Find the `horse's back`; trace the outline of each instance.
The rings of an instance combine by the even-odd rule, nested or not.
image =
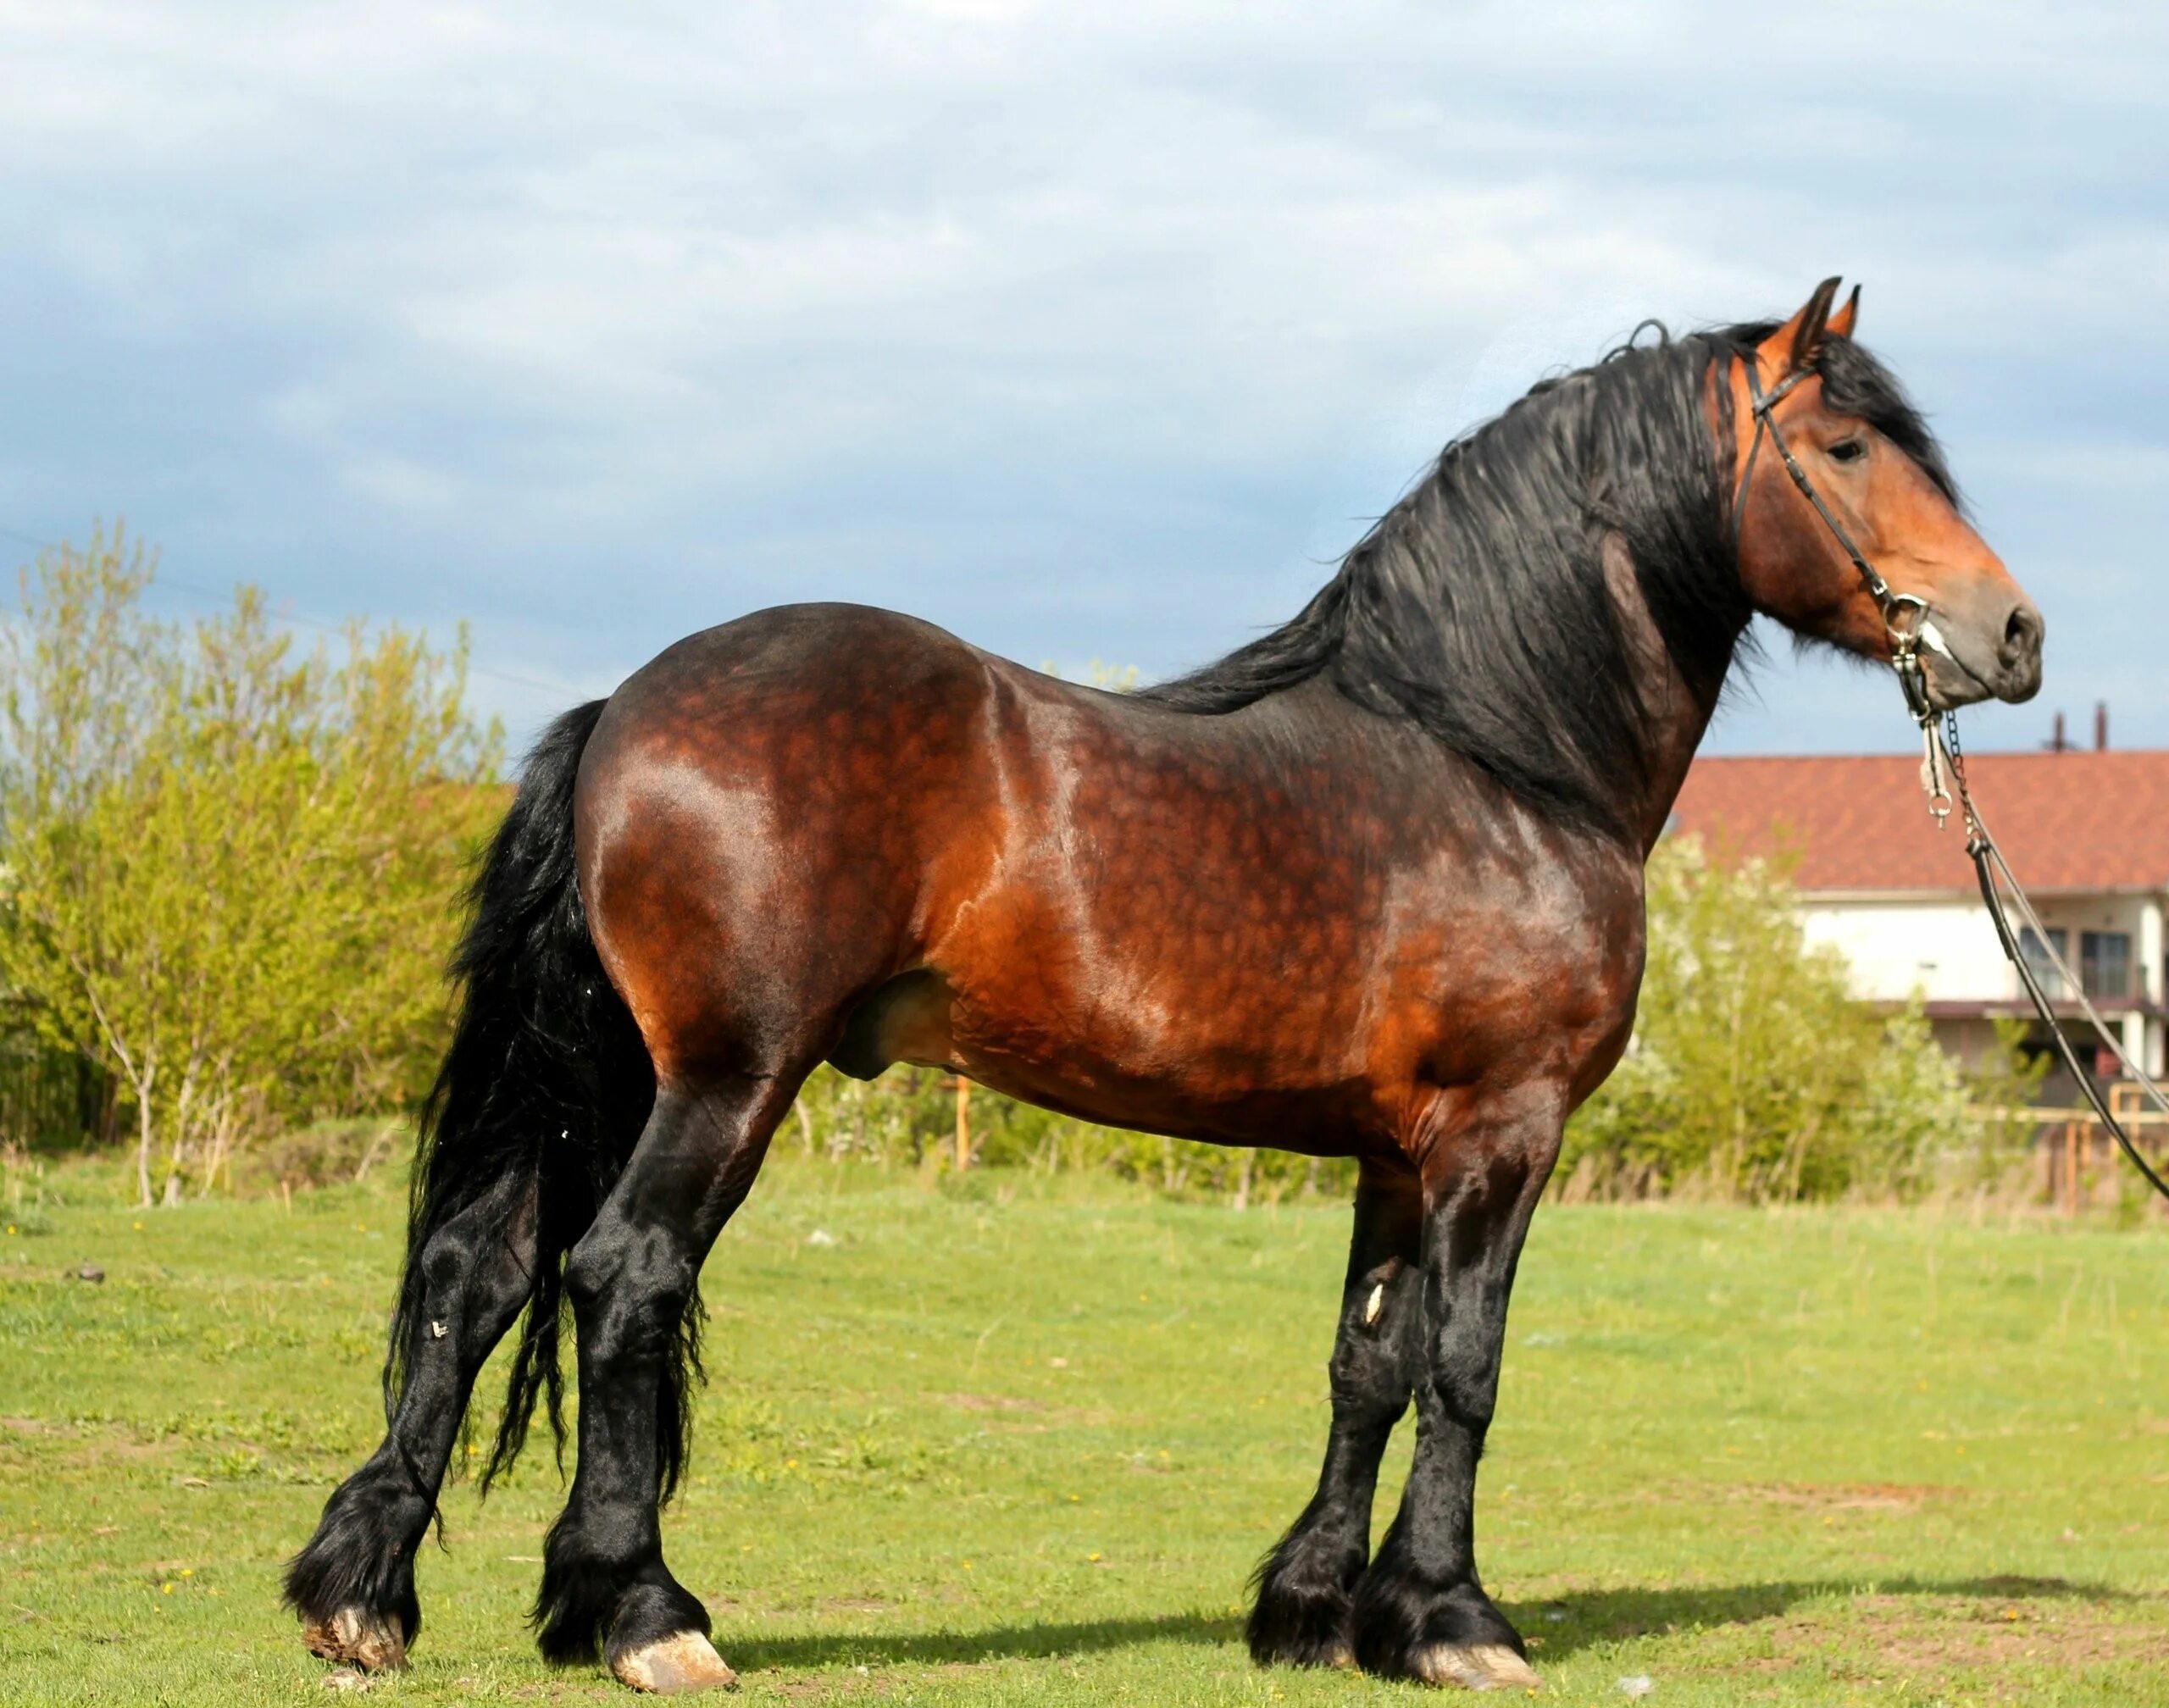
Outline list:
[[[848,603],[804,603],[769,607],[686,636],[635,672],[613,695],[592,746],[607,750],[613,742],[647,742],[696,730],[718,734],[765,702],[781,716],[801,721],[811,713],[862,711],[885,703],[902,713],[924,708],[920,699],[929,689],[961,685],[982,669],[985,656],[933,624],[900,613]]]

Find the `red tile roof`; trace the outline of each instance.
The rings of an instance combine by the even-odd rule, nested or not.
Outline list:
[[[1675,807],[1677,829],[1755,854],[1787,846],[1799,856],[1795,880],[1804,890],[1972,891],[1975,882],[1957,815],[1939,833],[1926,809],[1917,756],[1698,758]],[[2038,891],[2169,889],[2169,751],[1982,753],[1968,757],[1966,768],[1976,802],[2022,883]]]

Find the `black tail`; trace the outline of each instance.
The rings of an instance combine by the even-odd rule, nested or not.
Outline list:
[[[575,874],[572,801],[580,760],[606,702],[596,702],[566,713],[552,724],[529,756],[517,796],[469,894],[474,915],[452,967],[464,995],[454,1036],[424,1112],[412,1182],[407,1256],[385,1378],[388,1412],[396,1404],[405,1378],[402,1358],[425,1309],[421,1256],[433,1233],[480,1203],[508,1230],[532,1223],[536,1235],[530,1289],[505,1404],[482,1487],[512,1464],[524,1444],[537,1399],[545,1395],[561,1464],[564,1434],[560,1345],[563,1262],[620,1175],[648,1117],[656,1091],[652,1063],[630,1014],[604,974],[587,929]],[[666,1499],[683,1466],[691,1378],[698,1376],[698,1291],[688,1302],[675,1357],[666,1368],[657,1424]]]

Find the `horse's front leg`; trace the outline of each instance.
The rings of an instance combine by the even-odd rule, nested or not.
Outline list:
[[[1399,1512],[1357,1591],[1352,1618],[1356,1662],[1373,1674],[1478,1689],[1528,1687],[1538,1683],[1520,1637],[1482,1589],[1474,1561],[1473,1499],[1477,1468],[1495,1403],[1509,1295],[1528,1223],[1557,1153],[1566,1106],[1556,1086],[1524,1087],[1500,1097],[1430,1148],[1424,1170],[1422,1367],[1415,1384],[1418,1437]]]
[[[1367,1563],[1372,1509],[1380,1461],[1394,1428],[1407,1408],[1421,1352],[1421,1188],[1416,1171],[1406,1162],[1365,1160],[1358,1184],[1349,1264],[1329,1373],[1332,1412],[1330,1432],[1317,1489],[1307,1506],[1260,1567],[1247,1635],[1252,1655],[1260,1664],[1352,1665],[1350,1620],[1353,1594]]]

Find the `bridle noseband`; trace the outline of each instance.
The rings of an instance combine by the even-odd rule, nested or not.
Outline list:
[[[1817,371],[1800,366],[1766,392],[1760,380],[1758,357],[1751,352],[1739,357],[1750,396],[1755,429],[1734,502],[1732,517],[1735,554],[1739,542],[1749,485],[1762,439],[1766,432],[1794,484],[1811,505],[1878,603],[1892,648],[1891,661],[1912,717],[1925,729],[1934,718],[1919,649],[1946,650],[1928,615],[1928,602],[1919,596],[1895,591],[1861,552],[1826,502],[1789,446],[1774,414],[1777,405]]]

